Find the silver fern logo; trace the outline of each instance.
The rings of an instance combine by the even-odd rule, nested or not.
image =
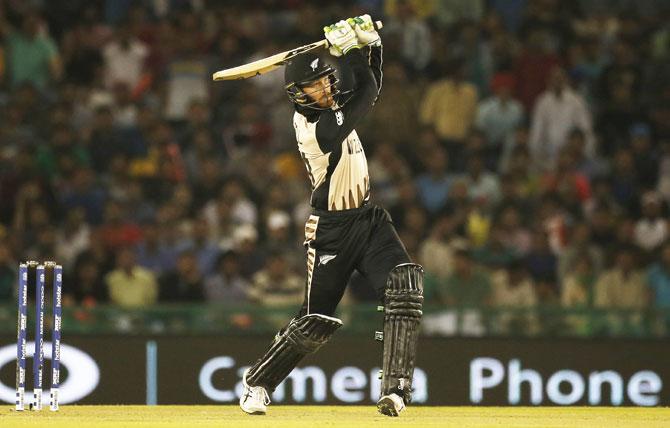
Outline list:
[[[325,265],[330,261],[337,257],[337,255],[321,255],[319,259],[319,265]]]

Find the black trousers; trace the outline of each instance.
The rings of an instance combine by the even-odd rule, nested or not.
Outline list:
[[[357,272],[373,289],[382,302],[389,272],[397,265],[410,262],[410,258],[395,229],[390,216],[386,210],[376,205],[367,205],[361,208],[342,211],[328,211],[314,210],[305,227],[305,245],[307,249],[307,277],[304,301],[299,316],[315,313],[332,316],[343,295],[352,273]]]

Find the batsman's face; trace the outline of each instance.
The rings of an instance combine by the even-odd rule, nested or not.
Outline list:
[[[325,76],[303,87],[303,91],[311,100],[316,102],[319,107],[326,108],[331,107],[334,103],[334,101],[331,90],[331,84],[328,76]]]

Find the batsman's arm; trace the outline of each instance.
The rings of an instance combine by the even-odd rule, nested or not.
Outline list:
[[[368,47],[369,51],[368,56],[368,62],[371,70],[375,79],[376,84],[377,88],[377,95],[375,99],[375,103],[378,98],[381,92],[383,75],[382,69],[383,59],[383,48],[380,43],[379,46],[375,46],[371,45]]]
[[[381,91],[382,83],[382,45],[381,38],[377,30],[382,28],[381,21],[373,22],[369,14],[365,14],[357,17],[346,19],[354,30],[359,41],[359,46],[367,53],[368,63],[372,70],[377,86],[377,99]]]
[[[353,49],[342,57],[344,62],[352,71],[355,87],[352,94],[344,106],[336,111],[328,110],[321,113],[316,128],[316,137],[320,147],[327,149],[336,149],[339,145],[351,132],[365,115],[371,110],[376,98],[378,89],[375,78],[366,58],[360,49]]]

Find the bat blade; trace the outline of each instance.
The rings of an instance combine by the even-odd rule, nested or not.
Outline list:
[[[283,52],[246,64],[240,66],[219,71],[213,74],[213,81],[244,79],[267,73],[280,67],[287,61],[299,54],[326,46],[327,40],[317,42],[302,46],[298,48]]]

